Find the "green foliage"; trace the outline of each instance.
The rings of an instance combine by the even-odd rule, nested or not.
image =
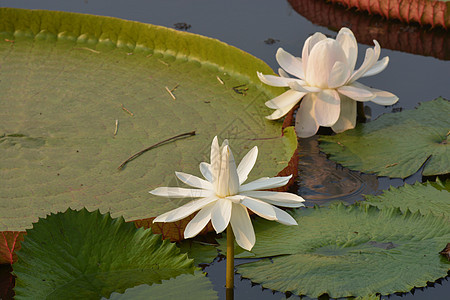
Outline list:
[[[353,170],[371,173],[376,173],[380,176],[397,177],[405,178],[417,172],[424,164],[423,175],[427,176],[445,174],[450,173],[450,145],[449,136],[450,120],[447,115],[450,110],[450,102],[443,98],[438,98],[432,101],[422,103],[417,109],[405,111],[399,113],[383,115],[376,120],[366,124],[360,124],[354,129],[332,136],[322,136],[320,147],[325,153],[329,154],[331,159]]]
[[[285,226],[258,218],[254,222],[257,242],[248,257],[265,259],[238,265],[237,270],[242,276],[260,284],[265,288],[312,297],[317,297],[325,293],[334,298],[354,296],[363,296],[378,293],[385,295],[397,292],[406,292],[415,287],[426,286],[427,282],[446,276],[450,263],[438,254],[450,239],[449,217],[438,217],[432,214],[422,215],[418,212],[412,213],[408,211],[403,213],[397,208],[379,210],[372,206],[359,207],[355,206],[346,207],[341,204],[328,208],[300,209],[295,211],[294,218],[298,221],[298,226]]]
[[[209,264],[213,262],[213,260],[218,256],[217,248],[211,245],[201,244],[196,242],[191,239],[185,240],[179,243],[180,250],[184,253],[187,253],[188,257],[195,260],[193,261],[197,266],[201,264]]]
[[[391,188],[382,194],[377,196],[369,195],[365,196],[366,200],[364,203],[375,206],[379,208],[392,207],[398,207],[401,211],[405,212],[408,210],[412,212],[420,211],[421,214],[426,214],[430,212],[438,216],[445,216],[450,218],[450,189],[442,184],[426,182],[428,183],[417,183],[413,185],[407,185],[397,188]]]
[[[210,145],[215,134],[222,140],[227,137],[238,161],[254,146],[259,146],[260,159],[251,173],[249,180],[264,176],[273,176],[286,167],[296,148],[296,137],[292,128],[287,128],[283,136],[280,122],[272,122],[263,117],[271,112],[264,105],[264,101],[277,95],[282,89],[263,86],[256,76],[256,70],[271,73],[270,68],[260,60],[240,50],[213,39],[152,25],[104,17],[61,12],[0,8],[0,86],[2,98],[0,102],[0,149],[2,157],[0,165],[0,231],[23,231],[34,222],[52,212],[64,211],[68,208],[110,211],[113,217],[122,216],[128,221],[153,217],[182,205],[191,199],[167,199],[151,195],[148,191],[159,186],[183,185],[175,179],[174,171],[180,171],[201,176],[198,167],[200,161],[209,161]],[[149,151],[128,163],[121,172],[116,168],[134,153],[168,138],[194,130],[197,135],[170,142]],[[176,100],[172,99],[166,87],[174,94]],[[233,87],[246,84],[235,91]]]
[[[175,244],[167,241],[162,241],[160,235],[153,235],[150,230],[138,229],[131,223],[126,223],[123,218],[112,219],[109,214],[101,215],[99,211],[89,212],[85,209],[78,211],[68,209],[65,213],[52,214],[34,224],[32,229],[27,230],[27,234],[18,253],[19,261],[13,265],[14,273],[17,277],[15,289],[16,299],[98,299],[102,297],[108,298],[112,292],[122,293],[128,288],[143,284],[152,285],[185,273],[194,273],[194,263],[186,254],[182,254]]]
[[[109,299],[112,300],[123,300],[128,299],[132,300],[141,299],[190,299],[194,300],[203,299],[218,299],[217,292],[213,290],[212,282],[200,271],[196,271],[194,275],[188,274],[184,274],[168,281],[164,280],[161,284],[155,284],[150,286],[146,284],[127,289],[123,294],[113,293]]]

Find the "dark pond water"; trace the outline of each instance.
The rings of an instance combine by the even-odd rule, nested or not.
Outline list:
[[[52,0],[29,1],[21,0],[0,0],[0,6],[21,8],[58,10],[109,16],[172,27],[177,23],[187,23],[176,25],[191,32],[215,38],[246,51],[268,63],[275,70],[279,67],[274,58],[278,46],[300,57],[303,44],[307,37],[317,31],[334,37],[338,29],[343,26],[352,28],[358,40],[370,42],[375,37],[382,45],[382,56],[390,56],[389,67],[379,75],[360,80],[362,83],[395,93],[401,100],[392,107],[384,107],[369,103],[365,110],[372,120],[384,113],[391,113],[414,108],[420,101],[428,101],[440,96],[450,98],[450,33],[442,30],[422,30],[417,27],[394,22],[388,23],[380,18],[375,18],[343,9],[331,9],[329,5],[312,0],[248,0],[244,1],[234,0],[223,1],[215,0],[72,0],[68,1]],[[420,172],[405,180],[381,178],[350,171],[327,160],[325,155],[320,153],[316,137],[299,141],[301,146],[299,169],[302,174],[309,174],[298,178],[295,188],[306,200],[308,205],[325,204],[337,198],[341,198],[350,203],[362,200],[362,194],[376,194],[392,185],[399,186],[406,182],[410,184],[422,179]],[[235,299],[278,299],[285,298],[284,294],[261,289],[259,285],[253,286],[249,280],[242,280],[236,275]],[[444,299],[450,295],[450,282],[443,278],[442,282],[421,290],[415,290],[414,294],[392,295],[388,299]],[[206,269],[221,299],[225,299],[224,279],[226,262],[217,260]],[[0,267],[0,289],[7,287],[10,278],[7,267]],[[358,66],[361,62],[363,54],[368,45],[360,44]],[[423,54],[421,55],[402,52],[400,50]],[[237,259],[236,263],[245,262]]]

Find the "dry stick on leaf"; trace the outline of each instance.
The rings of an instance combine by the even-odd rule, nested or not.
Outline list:
[[[129,115],[134,116],[134,115],[131,111],[124,107],[123,103],[121,106],[123,111],[127,112]]]
[[[168,142],[179,138],[192,136],[196,134],[195,131],[190,131],[192,132],[189,132],[181,134],[175,136],[164,140],[148,147],[138,152],[131,156],[122,163],[118,168],[118,170],[122,170],[125,165],[147,151],[157,147],[163,144]]]
[[[115,128],[113,136],[116,136],[118,131],[118,121],[119,123],[118,119],[116,119],[115,124]]]

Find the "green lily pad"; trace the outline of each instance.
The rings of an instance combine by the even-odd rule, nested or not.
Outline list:
[[[15,289],[16,299],[24,299],[28,298],[39,299],[98,299],[102,297],[108,298],[112,292],[122,293],[128,288],[143,284],[151,285],[177,276],[186,273],[194,274],[194,263],[172,243],[161,240],[161,236],[152,234],[151,230],[138,229],[131,223],[126,223],[123,218],[112,219],[109,214],[101,215],[99,211],[89,212],[85,209],[78,211],[69,209],[64,213],[52,214],[33,225],[33,229],[29,229],[18,254],[19,258],[18,262],[13,265],[14,273],[17,277]]]
[[[159,186],[174,186],[178,185],[174,172],[180,171],[201,176],[198,165],[202,161],[209,161],[210,145],[215,134],[222,140],[227,137],[238,161],[254,146],[259,146],[259,158],[249,180],[264,176],[274,176],[286,167],[296,148],[297,142],[293,128],[287,128],[283,134],[281,122],[273,122],[263,118],[271,111],[264,106],[264,102],[280,93],[282,89],[265,86],[256,78],[256,70],[270,73],[271,69],[262,61],[240,50],[210,38],[157,26],[112,18],[61,12],[0,8],[0,127],[0,179],[0,231],[25,231],[34,222],[50,213],[85,207],[90,210],[100,209],[101,213],[110,212],[113,217],[122,216],[128,221],[153,217],[182,205],[191,199],[167,199],[151,195],[147,192]],[[139,156],[119,171],[118,166],[136,152],[171,137],[194,130],[197,135],[168,142]]]
[[[421,287],[442,277],[446,276],[450,266],[450,262],[439,254],[450,239],[449,217],[438,217],[432,214],[422,215],[418,212],[414,213],[409,212],[403,213],[397,208],[379,210],[372,206],[361,207],[357,206],[346,207],[342,204],[326,208],[302,209],[295,211],[294,216],[299,226],[285,226],[261,219],[254,220],[256,243],[249,257],[265,259],[237,266],[237,271],[244,277],[269,289],[301,295],[316,297],[326,293],[333,298],[368,295],[378,293],[385,295],[397,292],[406,292],[415,287]]]
[[[320,146],[323,151],[330,155],[330,159],[337,162],[350,169],[370,173],[376,173],[380,176],[396,177],[405,178],[417,172],[422,165],[424,165],[423,176],[437,175],[450,173],[450,143],[449,139],[450,121],[447,114],[450,110],[450,102],[443,98],[438,98],[432,101],[422,103],[417,109],[405,111],[399,113],[382,115],[375,121],[365,124],[358,124],[355,129],[332,136],[322,136]]]
[[[191,299],[195,300],[202,299],[218,299],[217,292],[213,290],[213,286],[209,279],[201,271],[196,271],[194,275],[186,274],[181,275],[173,279],[167,281],[165,280],[160,284],[155,284],[150,286],[146,284],[127,289],[123,294],[116,293],[112,293],[109,299],[111,300],[140,299]]]
[[[397,188],[392,187],[388,190],[384,191],[383,194],[377,196],[369,195],[365,196],[366,200],[364,203],[375,206],[379,208],[392,207],[397,207],[404,212],[408,210],[412,212],[420,211],[421,214],[426,214],[429,212],[439,216],[445,216],[450,218],[450,189],[442,184],[440,185],[428,182],[426,183],[417,183],[413,185],[407,185]]]
[[[197,243],[191,239],[185,240],[179,243],[178,245],[180,249],[183,253],[187,253],[189,258],[194,259],[194,262],[197,266],[201,264],[208,264],[212,263],[214,259],[218,256],[217,248],[211,245]]]

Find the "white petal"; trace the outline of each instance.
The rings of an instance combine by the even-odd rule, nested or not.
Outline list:
[[[249,197],[245,197],[242,201],[241,204],[245,206],[261,217],[270,220],[276,220],[276,214],[274,210],[274,206],[263,201]]]
[[[221,146],[220,147],[220,151],[222,151],[225,146],[229,146],[229,142],[228,139],[224,139]]]
[[[213,188],[212,184],[209,182],[196,176],[189,174],[181,172],[175,172],[176,176],[183,182],[193,187],[199,188],[201,189],[212,190]]]
[[[350,69],[350,71],[353,71],[355,67],[357,59],[357,55],[358,51],[357,44],[355,37],[353,33],[350,29],[343,27],[339,32],[336,38],[336,40],[341,46],[347,58],[348,66]]]
[[[317,87],[309,86],[305,82],[301,80],[297,80],[289,83],[289,87],[294,90],[300,92],[306,93],[315,92],[319,92],[323,89]]]
[[[174,198],[187,198],[189,197],[194,198],[203,197],[207,197],[211,196],[214,192],[210,190],[198,189],[191,189],[175,187],[159,187],[149,192],[150,193],[154,195],[159,196]]]
[[[339,117],[340,111],[340,98],[338,93],[333,89],[326,89],[319,93],[310,94],[315,102],[314,110],[317,122],[319,125],[329,127],[336,123]]]
[[[298,225],[296,220],[289,214],[283,210],[276,207],[274,207],[274,209],[276,213],[276,217],[278,222],[284,225]]]
[[[378,61],[364,74],[360,77],[365,77],[375,75],[383,71],[387,66],[389,62],[389,57],[384,57],[384,58]]]
[[[326,39],[325,35],[319,32],[316,32],[315,34],[311,36],[305,41],[304,46],[302,52],[302,59],[303,69],[305,73],[307,69],[307,64],[309,59],[309,55],[311,50],[314,46],[316,44],[322,40]]]
[[[245,197],[246,196],[240,195],[234,195],[232,196],[228,196],[225,198],[229,200],[233,203],[235,203],[240,204],[241,202]]]
[[[276,177],[260,179],[251,182],[240,186],[239,192],[240,192],[263,189],[268,189],[280,187],[286,185],[289,181],[291,179],[292,175],[288,175],[290,176],[280,177]]]
[[[349,129],[353,129],[356,125],[357,111],[357,102],[345,96],[341,96],[341,109],[339,118],[337,122],[332,126],[332,130],[337,133],[339,133]]]
[[[352,85],[362,89],[366,89],[372,92],[375,96],[374,98],[369,101],[371,101],[377,104],[386,106],[395,104],[398,100],[399,98],[395,95],[389,92],[369,87],[365,85],[358,82],[354,82]]]
[[[278,73],[280,77],[290,78],[289,74],[281,68],[278,68]]]
[[[362,101],[360,102],[368,101],[374,98],[376,96],[368,89],[362,88],[362,87],[354,83],[353,84],[340,87],[336,90],[340,93],[356,101]]]
[[[211,211],[214,206],[215,203],[210,203],[201,209],[196,215],[188,224],[185,229],[184,234],[184,238],[186,239],[191,238],[197,235],[208,223],[211,219]]]
[[[232,213],[230,221],[232,228],[237,244],[245,250],[250,251],[253,247],[255,243],[256,239],[252,224],[246,207],[240,204],[236,204],[232,203]]]
[[[258,148],[259,147],[255,146],[247,153],[241,161],[238,167],[237,166],[237,171],[239,178],[239,184],[241,184],[247,180],[248,176],[248,175],[254,166],[257,158],[258,152]]]
[[[200,209],[213,202],[217,200],[217,196],[208,197],[192,201],[184,205],[173,210],[163,214],[155,218],[152,222],[174,222],[182,219],[190,215]]]
[[[209,181],[209,182],[213,182],[211,169],[211,165],[205,162],[201,162],[199,168],[200,166],[200,170],[205,179]]]
[[[217,136],[215,136],[212,142],[211,148],[210,161],[210,170],[212,175],[212,179],[211,181],[215,190],[217,187],[221,161],[220,147],[219,145]]]
[[[343,63],[347,63],[347,59],[344,52],[338,42],[332,39],[328,38],[317,43],[312,49],[309,56],[307,67],[305,70],[306,82],[311,86],[319,87],[324,89],[328,87],[328,80],[333,67],[335,63],[339,61]]]
[[[270,120],[275,120],[280,118],[287,114],[293,107],[297,104],[298,100],[295,100],[287,105],[276,110],[270,115],[265,117]],[[294,98],[291,98],[291,100],[294,100]],[[285,93],[287,93],[286,91]]]
[[[375,96],[371,101],[377,104],[386,106],[395,104],[399,99],[397,96],[389,92],[375,89],[371,89]]]
[[[222,157],[220,173],[219,174],[219,181],[217,187],[216,194],[222,197],[230,195],[234,195],[238,193],[239,189],[239,178],[235,161],[234,157],[230,148],[228,145],[225,145],[222,150],[221,157]]]
[[[292,55],[281,48],[279,48],[276,54],[276,59],[279,64],[286,72],[299,78],[304,78],[304,74],[302,62]]]
[[[306,94],[293,90],[288,90],[280,95],[266,102],[265,105],[270,108],[274,109],[278,109],[292,105],[293,106]]]
[[[292,193],[283,192],[263,191],[248,191],[244,192],[240,192],[240,196],[247,196],[262,200],[268,203],[275,205],[286,207],[300,207],[305,205],[302,202],[306,201],[301,197]]]
[[[215,229],[216,233],[220,233],[225,230],[229,223],[231,215],[232,206],[232,202],[225,198],[220,198],[215,204],[211,212],[211,219],[214,230]]]
[[[351,83],[359,79],[375,65],[379,57],[381,50],[379,43],[375,40],[374,39],[375,46],[372,50],[372,48],[368,48],[366,51],[365,58],[362,65],[361,66],[358,70],[353,73],[348,82],[349,83]]]
[[[271,75],[263,75],[262,73],[258,72],[257,73],[257,74],[260,80],[265,84],[277,87],[287,87],[289,83],[290,82],[298,80],[299,79],[294,78],[290,78],[282,77]]]
[[[351,74],[351,70],[348,66],[348,64],[340,61],[337,61],[333,67],[329,76],[328,81],[328,88],[334,88],[339,87],[345,84],[350,76]]]
[[[306,138],[315,135],[319,127],[319,126],[315,117],[314,106],[315,104],[311,95],[313,94],[307,94],[303,99],[300,104],[299,108],[296,115],[295,128],[297,135],[301,138]]]

